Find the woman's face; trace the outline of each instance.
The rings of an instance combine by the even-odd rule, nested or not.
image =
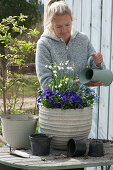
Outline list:
[[[55,17],[52,22],[52,27],[55,34],[58,38],[60,38],[64,39],[64,40],[67,44],[71,36],[72,21],[72,20],[70,16],[66,14],[66,15],[55,16]]]

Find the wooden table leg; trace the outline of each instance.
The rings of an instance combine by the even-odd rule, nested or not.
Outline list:
[[[103,170],[103,166],[101,166],[101,170]]]
[[[106,170],[110,170],[111,165],[108,165]]]
[[[111,165],[107,165],[109,166],[106,166],[106,170],[110,170]],[[101,170],[103,170],[104,169],[102,165],[101,168]]]

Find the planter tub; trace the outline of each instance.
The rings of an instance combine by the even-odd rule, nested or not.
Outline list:
[[[2,115],[1,118],[2,132],[3,136],[10,145],[15,148],[29,148],[30,146],[29,136],[34,133],[35,133],[36,129],[37,121],[37,116],[29,114],[14,114],[10,115]]]
[[[83,109],[69,109],[65,110],[61,109],[54,109],[46,108],[42,106],[40,106],[39,109],[39,121],[41,132],[45,134],[53,136],[51,143],[51,146],[56,149],[65,150],[67,149],[67,142],[68,142],[70,138],[74,138],[78,140],[80,140],[87,139],[91,128],[92,120],[92,109],[91,107],[87,107]]]

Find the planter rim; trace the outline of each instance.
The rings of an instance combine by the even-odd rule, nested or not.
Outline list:
[[[0,118],[1,120],[5,119],[4,120],[6,119],[8,121],[33,121],[34,119],[34,121],[38,120],[39,117],[37,115],[27,114],[4,114],[6,115],[1,115]],[[25,119],[23,119],[23,117],[27,118]],[[22,117],[18,117],[20,116],[24,116]],[[13,118],[14,118],[14,119],[13,120]]]
[[[69,113],[69,110],[72,111],[79,110],[90,109],[88,108],[92,109],[93,107],[94,106],[85,107],[80,109],[67,109],[55,108],[48,108],[42,105],[39,105],[39,111],[40,109],[41,108],[49,110],[53,110],[53,109],[57,111],[57,110],[64,111],[68,111]]]

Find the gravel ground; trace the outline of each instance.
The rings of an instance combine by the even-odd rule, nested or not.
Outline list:
[[[36,98],[34,97],[26,97],[28,98],[24,98],[24,101],[23,108],[34,108],[36,103]],[[3,101],[4,100],[0,99],[0,110],[3,110]],[[18,102],[18,106],[17,104],[18,108],[21,104],[21,98],[17,100],[20,100]]]

